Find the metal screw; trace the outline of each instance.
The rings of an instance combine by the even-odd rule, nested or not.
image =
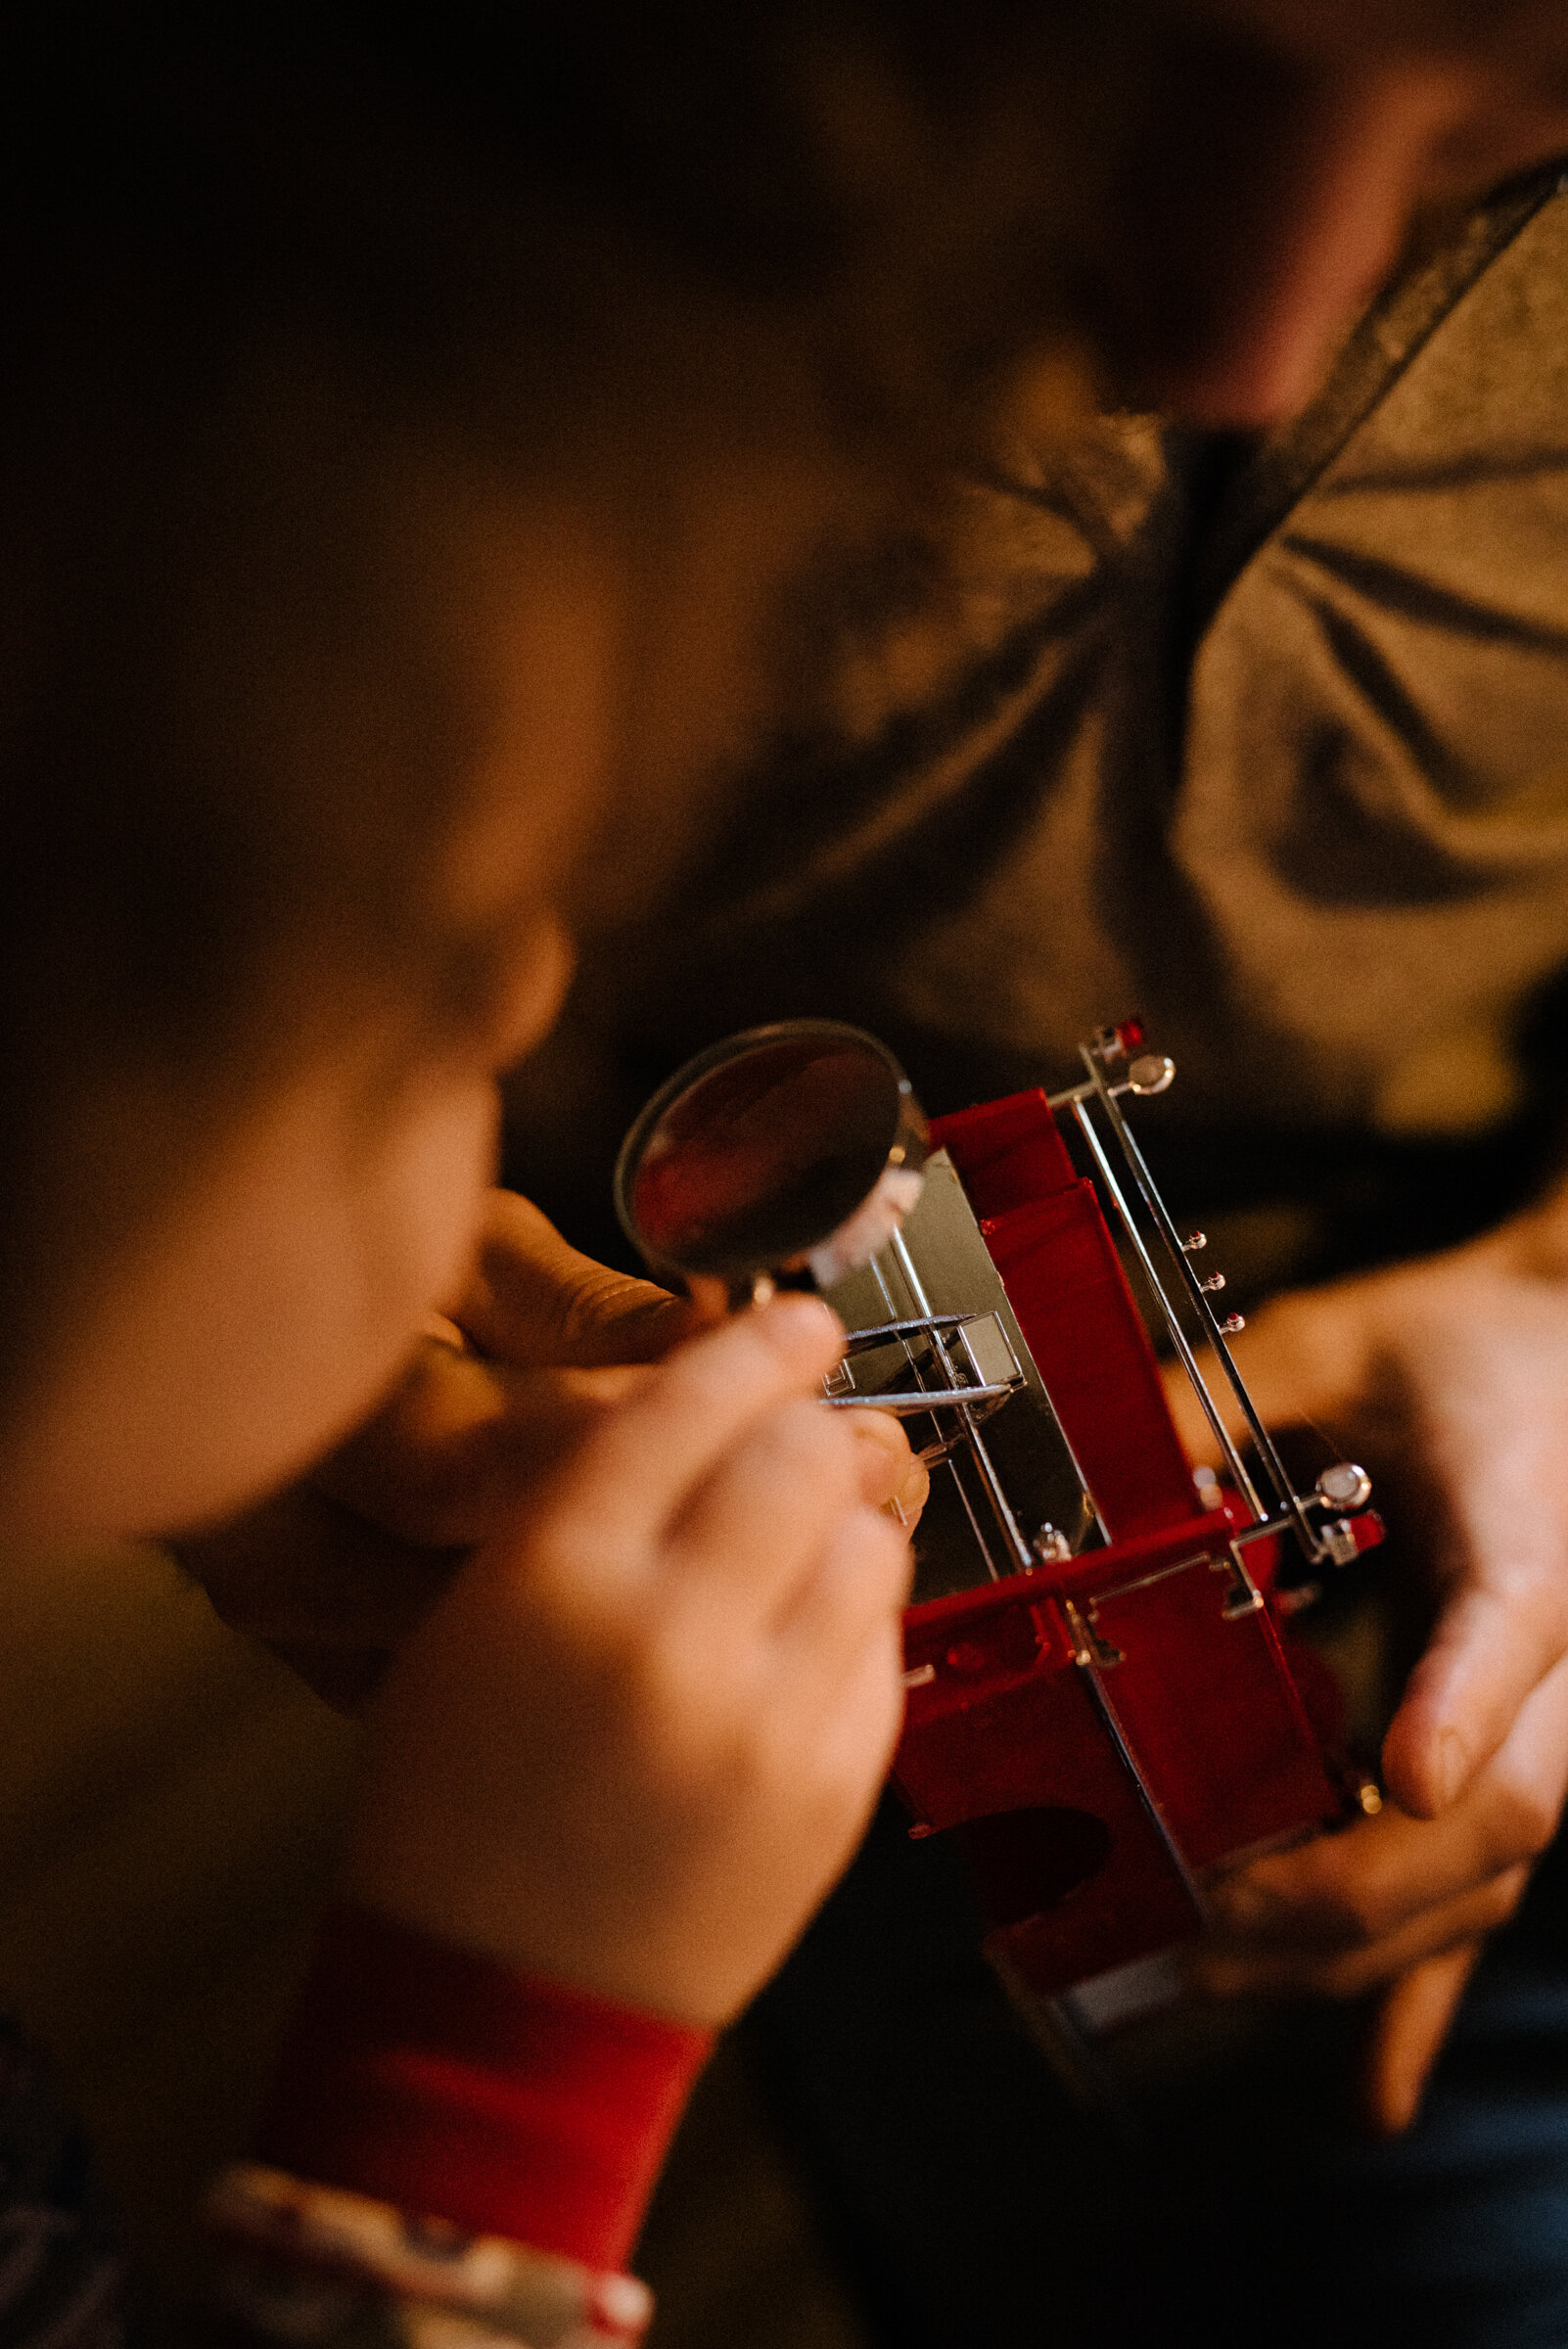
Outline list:
[[[1145,1054],[1133,1060],[1129,1067],[1128,1080],[1130,1088],[1135,1095],[1146,1096],[1164,1092],[1173,1082],[1176,1073],[1175,1061],[1167,1055]]]
[[[1341,1460],[1324,1468],[1315,1478],[1315,1490],[1319,1497],[1339,1510],[1357,1510],[1364,1506],[1372,1493],[1372,1482],[1365,1470],[1358,1464]]]

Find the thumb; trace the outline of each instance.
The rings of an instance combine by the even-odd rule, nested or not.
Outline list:
[[[606,1267],[570,1245],[536,1207],[515,1193],[499,1190],[490,1193],[469,1284],[450,1316],[478,1350],[495,1359],[514,1364],[593,1366],[655,1361],[702,1325],[703,1316],[690,1304],[649,1281]]]

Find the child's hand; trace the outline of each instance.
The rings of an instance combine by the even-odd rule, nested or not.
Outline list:
[[[330,1704],[356,1710],[473,1547],[512,1517],[537,1480],[643,1375],[642,1369],[702,1324],[687,1305],[650,1282],[615,1272],[573,1249],[531,1204],[509,1192],[492,1192],[473,1275],[442,1333],[422,1340],[399,1385],[380,1410],[303,1482],[220,1530],[177,1543],[177,1553],[232,1627],[268,1643]],[[907,1525],[917,1520],[928,1481],[896,1419],[869,1410],[844,1414],[860,1438],[863,1497],[878,1503],[896,1499]]]
[[[477,1553],[396,1662],[372,1711],[373,1746],[347,1870],[351,1895],[404,1921],[498,1958],[669,2015],[711,2026],[730,2016],[770,1971],[850,1858],[879,1787],[901,1718],[899,1611],[907,1595],[909,1552],[897,1528],[863,1499],[862,1445],[811,1397],[838,1355],[838,1325],[820,1304],[788,1297],[688,1343],[607,1414],[533,1497],[525,1519]]]

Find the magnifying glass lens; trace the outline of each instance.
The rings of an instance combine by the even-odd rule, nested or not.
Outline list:
[[[882,1204],[885,1239],[919,1193],[925,1126],[900,1069],[874,1039],[834,1024],[796,1023],[735,1038],[683,1070],[650,1105],[628,1137],[617,1174],[617,1199],[623,1221],[652,1266],[737,1282],[762,1272],[833,1277],[840,1236]],[[878,1240],[854,1261],[865,1262]]]

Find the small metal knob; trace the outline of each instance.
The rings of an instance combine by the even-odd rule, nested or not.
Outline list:
[[[1226,1284],[1224,1273],[1218,1271],[1202,1280],[1200,1286],[1205,1293],[1216,1293],[1223,1290]]]
[[[1238,1313],[1231,1313],[1217,1325],[1222,1335],[1231,1336],[1239,1334],[1245,1327],[1245,1317]]]
[[[1175,1062],[1168,1055],[1143,1054],[1131,1061],[1128,1071],[1128,1085],[1135,1095],[1144,1096],[1161,1093],[1170,1087],[1176,1074]]]
[[[1071,1545],[1067,1536],[1050,1523],[1043,1523],[1032,1540],[1031,1548],[1041,1563],[1058,1563],[1067,1561],[1072,1555]]]
[[[1197,1253],[1206,1248],[1208,1243],[1206,1233],[1201,1230],[1193,1230],[1181,1240],[1180,1244],[1184,1253],[1192,1254]]]
[[[1319,1497],[1338,1510],[1359,1510],[1370,1499],[1372,1481],[1363,1468],[1354,1462],[1342,1461],[1326,1466],[1315,1478],[1315,1490]]]

